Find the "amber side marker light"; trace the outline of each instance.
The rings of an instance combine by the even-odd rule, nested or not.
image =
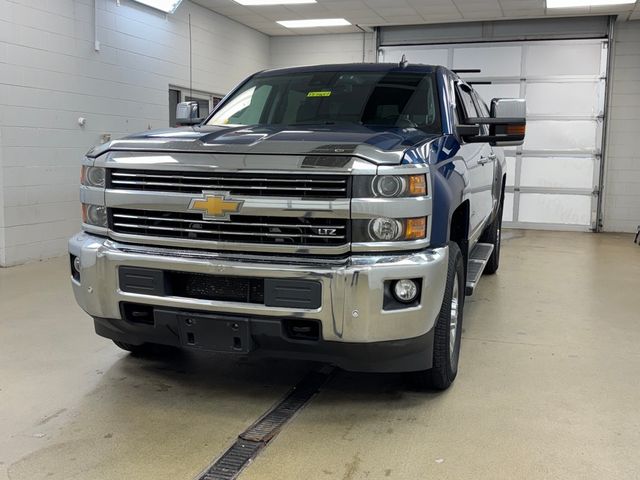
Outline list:
[[[507,125],[506,128],[506,134],[509,135],[525,135],[525,129],[526,129],[525,125]]]
[[[411,196],[419,196],[426,195],[427,191],[426,176],[424,175],[409,175],[409,192]]]
[[[426,237],[426,217],[419,217],[417,218],[410,218],[406,220],[405,231],[404,240],[415,240],[422,239]]]

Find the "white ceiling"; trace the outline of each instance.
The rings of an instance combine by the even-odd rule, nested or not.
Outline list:
[[[361,30],[355,26],[370,27],[390,25],[407,25],[472,21],[588,15],[619,14],[621,19],[640,19],[640,0],[636,4],[602,7],[562,9],[546,10],[544,0],[317,0],[317,4],[306,4],[283,6],[242,6],[232,0],[191,0],[196,3],[269,35],[289,35],[356,32]],[[354,26],[323,28],[288,29],[277,24],[277,20],[298,20],[312,18],[347,18]]]

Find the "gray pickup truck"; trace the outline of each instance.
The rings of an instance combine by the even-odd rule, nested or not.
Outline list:
[[[259,356],[273,356],[328,362],[353,371],[412,372],[423,385],[444,390],[457,375],[465,295],[471,295],[482,273],[494,273],[498,268],[506,165],[501,146],[522,144],[525,131],[525,101],[495,98],[488,107],[471,86],[445,67],[401,64],[341,64],[283,69],[259,72],[238,85],[205,119],[194,119],[193,105],[179,105],[185,127],[142,133],[96,147],[83,159],[81,188],[82,230],[69,241],[71,279],[77,303],[94,319],[96,333],[133,353],[145,353],[159,345]]]

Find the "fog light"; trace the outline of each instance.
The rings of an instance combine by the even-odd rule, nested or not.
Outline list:
[[[78,282],[80,282],[80,260],[77,256],[70,254],[70,263],[71,275],[74,280]]]
[[[393,287],[393,291],[394,295],[398,301],[405,303],[409,303],[415,300],[418,293],[418,287],[414,281],[407,279],[404,279],[396,281]]]

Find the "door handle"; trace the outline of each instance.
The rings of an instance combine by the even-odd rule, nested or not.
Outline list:
[[[491,154],[487,156],[481,156],[478,162],[480,165],[484,165],[490,162],[495,161],[496,157],[496,155],[495,154]]]

